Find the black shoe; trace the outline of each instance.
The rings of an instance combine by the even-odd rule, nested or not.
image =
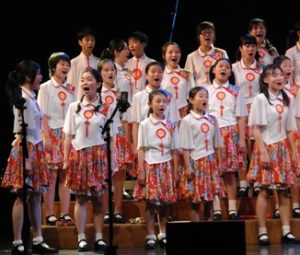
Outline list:
[[[300,218],[300,208],[294,208],[293,211],[293,218]]]
[[[25,253],[24,246],[23,244],[19,244],[15,246],[14,246],[12,250],[11,251],[11,255],[24,255]]]
[[[258,238],[258,244],[261,245],[270,245],[270,243],[268,235],[264,233],[264,234],[259,235]],[[267,238],[262,238],[262,237],[266,237]]]
[[[150,250],[156,249],[157,246],[156,241],[156,240],[151,238],[147,238],[145,242],[145,249]]]
[[[81,239],[78,243],[78,250],[79,252],[83,252],[88,251],[88,247],[87,240],[85,239]]]
[[[232,220],[240,220],[240,217],[237,211],[229,211],[229,219]]]
[[[106,242],[102,239],[97,239],[99,240],[95,241],[94,246],[94,250],[97,251],[105,251],[107,247],[107,246]]]
[[[275,209],[273,213],[273,219],[279,219],[280,217],[280,213],[279,209]]]
[[[291,232],[289,232],[283,236],[282,237],[281,241],[283,245],[284,244],[300,244],[300,240],[292,235]]]
[[[215,211],[213,214],[213,219],[214,221],[218,221],[222,220],[222,215],[220,211]]]
[[[120,224],[126,223],[125,222],[125,220],[121,213],[115,213],[114,216],[114,222]]]
[[[50,226],[55,226],[57,221],[58,221],[58,220],[55,215],[48,215],[46,218],[46,224]]]
[[[132,196],[124,189],[123,190],[123,198],[125,199],[132,200]]]
[[[104,224],[108,224],[109,222],[109,218],[110,218],[108,213],[105,213],[104,218]]]
[[[165,248],[167,243],[166,238],[167,237],[163,237],[163,238],[159,240],[159,244],[160,248]]]
[[[240,187],[238,193],[240,197],[244,198],[248,197],[248,189],[249,191],[248,187]]]
[[[36,245],[33,244],[32,247],[32,254],[53,254],[58,253],[58,250],[54,248],[53,248],[48,245],[43,241],[42,242]]]

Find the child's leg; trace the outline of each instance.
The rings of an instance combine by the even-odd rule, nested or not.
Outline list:
[[[273,218],[280,218],[279,203],[279,199],[278,195],[277,190],[273,190],[273,197],[275,205],[275,209],[273,213]]]
[[[279,206],[280,211],[280,215],[282,226],[282,243],[291,244],[300,242],[292,233],[291,235],[290,220],[290,201],[287,190],[283,190],[285,191],[279,191],[279,200],[280,208]]]
[[[28,208],[30,221],[31,221],[31,225],[33,230],[33,237],[40,237],[42,236],[41,225],[41,217],[42,213],[41,208],[41,197],[42,197],[41,193],[31,192],[29,196],[29,204]]]
[[[60,211],[61,215],[59,216],[65,216],[63,215],[69,214],[70,200],[70,190],[65,186],[66,174],[66,170],[64,169],[59,169],[59,189],[60,207]]]
[[[102,198],[100,197],[92,197],[93,209],[94,216],[95,236],[95,240],[94,247],[96,251],[104,250],[106,247],[107,246],[103,239],[103,231],[104,221],[102,203]]]
[[[123,195],[123,190],[125,178],[126,170],[124,169],[120,169],[114,176],[114,204],[115,208],[114,209],[115,221],[118,223],[124,223],[125,221],[125,220],[122,215],[122,211]]]
[[[21,195],[17,195],[17,196],[12,209],[12,215],[13,231],[14,241],[21,240],[22,240],[21,234],[22,232],[22,228],[24,220],[24,206],[23,201],[21,197]]]
[[[299,196],[299,178],[298,176],[297,181],[295,184],[291,185],[290,189],[291,193],[292,200],[293,216],[295,218],[300,218],[300,213]]]
[[[261,244],[265,245],[269,244],[269,239],[267,233],[266,222],[266,218],[268,202],[268,197],[267,190],[265,189],[261,189],[258,195],[256,203],[256,210],[258,222],[258,240],[259,244]]]
[[[146,203],[146,209],[145,216],[147,231],[148,235],[146,237],[145,248],[148,249],[152,249],[156,247],[156,238],[154,226],[155,222],[155,219],[156,207],[153,203],[147,202]]]
[[[190,217],[192,222],[198,222],[200,221],[199,208],[199,203],[191,203],[191,210]]]
[[[55,192],[57,176],[57,170],[53,169],[51,169],[51,181],[50,179],[48,190],[43,194],[46,216],[47,224],[50,225],[55,225],[57,219],[54,212],[54,208]]]
[[[81,251],[86,251],[87,249],[87,242],[85,232],[87,216],[87,204],[88,200],[87,196],[77,195],[76,198],[75,206],[74,211],[75,222],[77,230],[78,236],[78,250]]]
[[[158,208],[158,214],[159,232],[158,237],[159,243],[161,247],[165,247],[166,245],[166,224],[168,220],[169,212],[169,205],[163,205]]]
[[[237,208],[236,192],[237,190],[237,180],[234,172],[229,172],[231,173],[225,173],[224,176],[224,183],[226,188],[228,200],[228,205],[229,205],[228,209],[229,213],[229,219],[230,219],[234,220],[239,219]]]

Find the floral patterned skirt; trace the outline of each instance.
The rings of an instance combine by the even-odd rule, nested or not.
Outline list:
[[[195,160],[190,157],[191,168],[195,170],[194,178],[190,181],[188,181],[186,173],[181,176],[180,189],[180,198],[185,199],[192,201],[193,203],[197,203],[205,201],[213,201],[215,196],[218,194],[219,198],[225,197],[225,190],[223,181],[221,177],[220,178],[220,173],[216,163],[215,155],[214,153],[202,158]]]
[[[145,187],[137,183],[134,190],[134,195],[135,199],[140,200],[147,200],[154,203],[158,205],[168,203],[173,203],[177,200],[175,180],[173,174],[173,160],[167,162],[155,164],[151,164],[151,165],[146,162],[144,164],[145,173],[146,177],[146,182]]]
[[[239,148],[238,147],[239,141],[238,130],[237,125],[230,125],[232,126],[228,126],[220,128],[220,131],[223,138],[224,150],[223,148],[222,155],[223,165],[221,170],[223,174],[227,172],[234,172],[238,171],[240,167],[246,167],[246,155],[244,152],[243,154],[239,152]]]
[[[47,190],[50,173],[46,163],[45,152],[42,142],[34,145],[27,141],[28,157],[27,161],[30,162],[30,169],[26,169],[26,183],[30,189],[36,192],[44,192]],[[23,150],[20,138],[16,138],[13,143],[13,146],[9,157],[8,162],[4,176],[1,185],[1,187],[9,188],[16,192],[23,188],[24,183],[23,168]]]
[[[105,189],[107,189],[107,184],[106,180],[108,176],[107,159],[107,151],[106,144],[103,144],[82,149],[77,151],[73,147],[70,153],[69,160],[69,168],[66,177],[66,186],[71,189],[72,193],[79,195],[100,196]]]
[[[247,179],[251,182],[256,182],[256,185],[272,189],[283,187],[281,188],[287,187],[296,182],[296,176],[292,170],[291,161],[288,148],[288,143],[286,139],[277,143],[268,145],[266,146],[271,162],[271,169],[266,169],[262,168],[261,163],[259,150],[257,144],[254,144],[254,148],[250,164],[249,171],[247,175]]]

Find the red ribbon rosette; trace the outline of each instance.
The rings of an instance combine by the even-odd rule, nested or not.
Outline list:
[[[278,103],[275,107],[275,108],[278,113],[279,127],[279,132],[281,132],[281,126],[282,114],[284,110],[284,109],[283,105],[279,104]]]
[[[218,92],[216,96],[218,100],[222,101],[220,103],[220,116],[223,117],[224,106],[223,105],[223,101],[226,96],[227,95],[223,92],[222,91]]]
[[[95,113],[91,110],[85,110],[83,114],[86,120],[85,122],[86,128],[86,137],[88,137],[88,128],[90,121],[89,123],[89,119],[91,119],[94,114]]]
[[[166,136],[166,132],[165,129],[161,128],[159,128],[156,132],[156,136],[160,139],[161,143],[160,144],[161,155],[163,155],[163,151],[164,145],[163,147],[162,139]]]
[[[63,118],[64,120],[65,105],[66,105],[65,101],[67,97],[66,93],[64,91],[60,91],[59,93],[58,91],[58,98],[60,99],[61,103]]]
[[[114,98],[111,96],[106,96],[104,100],[106,104],[110,105],[114,102]]]
[[[255,79],[255,75],[252,73],[248,73],[246,74],[246,78],[248,81],[248,94],[251,98],[252,94],[252,86],[251,82]]]
[[[170,80],[173,86],[175,91],[176,99],[178,99],[178,91],[179,87],[178,89],[178,84],[180,81],[180,79],[178,77],[174,76],[170,79]]]
[[[207,82],[208,80],[208,71],[212,64],[212,61],[208,59],[209,60],[205,60],[203,63],[203,66],[208,70],[205,72],[206,80]]]
[[[208,124],[207,123],[203,123],[200,125],[200,129],[202,133],[204,133],[206,138],[205,139],[205,147],[208,152],[208,142],[207,133],[209,132],[210,128]]]

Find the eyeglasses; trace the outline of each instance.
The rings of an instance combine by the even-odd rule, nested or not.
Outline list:
[[[214,33],[215,32],[210,30],[208,31],[201,31],[200,35],[213,35]]]

